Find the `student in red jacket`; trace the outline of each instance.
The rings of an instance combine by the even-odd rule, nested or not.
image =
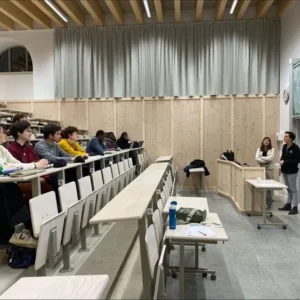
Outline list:
[[[30,163],[39,161],[40,159],[34,149],[29,143],[31,138],[30,123],[26,121],[14,122],[11,127],[10,134],[14,137],[15,141],[9,144],[8,149],[11,154],[18,160],[23,163]],[[20,188],[23,194],[26,201],[29,201],[32,197],[31,183],[19,183]],[[41,178],[41,189],[42,193],[50,192],[52,189],[51,185],[49,184],[50,180],[50,176],[46,176]]]

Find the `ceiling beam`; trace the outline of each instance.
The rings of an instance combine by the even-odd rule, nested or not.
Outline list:
[[[85,25],[85,14],[74,0],[56,0],[56,2],[66,13],[78,26],[84,27]]]
[[[154,3],[157,17],[158,23],[163,23],[164,19],[163,10],[163,5],[162,0],[154,0]]]
[[[117,22],[118,23],[122,25],[124,24],[124,12],[119,2],[120,1],[114,0],[105,0],[105,2],[112,14],[114,18]]]
[[[54,22],[60,27],[65,27],[66,25],[66,23],[50,8],[44,1],[38,0],[31,0],[32,3],[38,8]]]
[[[203,10],[204,0],[196,0],[196,14],[195,19],[198,23],[201,19],[201,17]]]
[[[22,11],[10,2],[6,0],[1,0],[0,3],[0,11],[15,22],[17,23],[26,29],[33,29],[33,20]]]
[[[175,22],[178,23],[181,21],[181,0],[174,0],[174,6],[175,18]]]
[[[0,26],[9,31],[15,30],[14,29],[14,21],[11,19],[7,17],[7,16],[0,12]]]
[[[144,17],[142,3],[140,0],[130,0],[130,3],[136,18],[137,22],[137,23],[142,24],[144,23]]]
[[[81,0],[81,3],[85,8],[91,16],[95,22],[97,26],[104,26],[105,22],[105,16],[100,5],[99,4],[96,0]]]
[[[277,17],[278,17],[282,16],[285,12],[290,6],[292,4],[296,1],[294,0],[280,0],[277,2],[276,13]]]
[[[241,0],[239,1],[238,1],[236,17],[236,19],[242,19],[244,16],[249,5],[251,1],[252,0]]]
[[[51,28],[51,20],[29,0],[11,0],[11,2],[15,5],[27,15],[35,21],[41,25],[47,28]]]
[[[216,20],[221,20],[223,17],[227,2],[227,0],[217,0],[216,5]]]
[[[257,4],[256,11],[256,17],[259,18],[263,18],[272,5],[274,1],[275,0],[259,0]]]

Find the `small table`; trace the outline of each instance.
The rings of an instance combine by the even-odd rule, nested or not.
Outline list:
[[[170,162],[172,160],[172,156],[162,156],[158,157],[155,161],[156,163],[161,162]]]
[[[287,228],[287,224],[282,222],[280,223],[267,223],[266,220],[266,204],[267,190],[281,190],[287,188],[287,186],[274,180],[267,180],[247,179],[249,180],[245,180],[252,186],[252,211],[254,211],[254,188],[258,189],[259,190],[263,190],[264,195],[263,200],[264,198],[263,209],[263,223],[258,223],[257,225],[257,229],[261,229],[262,226],[282,226],[283,230]]]
[[[87,275],[85,276],[56,276],[34,277],[29,277],[21,278],[0,296],[0,299],[101,299],[102,296],[109,281],[109,275]]]
[[[178,242],[180,245],[180,255],[179,278],[179,299],[184,299],[184,282],[185,270],[196,273],[210,273],[204,269],[199,268],[198,263],[198,257],[199,256],[195,255],[195,267],[191,268],[185,268],[184,263],[184,248],[185,244],[193,242],[197,245],[200,243],[211,244],[216,244],[219,242],[223,242],[228,241],[228,237],[225,231],[217,214],[213,213],[209,213],[204,223],[209,225],[215,236],[206,236],[199,234],[199,236],[189,236],[186,232],[190,225],[177,225],[175,230],[170,230],[168,226],[165,233],[165,239],[172,241]],[[216,272],[212,272],[212,277],[214,274]]]
[[[204,168],[193,168],[188,171],[191,173],[200,173],[200,190],[201,196],[205,196],[206,192],[205,187],[205,172]]]
[[[175,208],[179,209],[180,207],[193,208],[202,210],[206,210],[208,214],[209,212],[208,204],[207,202],[207,198],[201,197],[169,197],[165,206],[163,210],[163,213],[168,214],[169,212],[170,203],[173,201],[176,201],[177,203],[177,207]]]

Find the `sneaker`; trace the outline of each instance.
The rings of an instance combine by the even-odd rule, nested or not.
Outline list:
[[[37,240],[32,237],[29,230],[23,229],[22,231],[18,233],[14,233],[9,241],[9,243],[14,244],[12,245],[19,246],[29,248],[36,248],[37,246]]]
[[[295,215],[298,214],[298,208],[297,207],[293,207],[293,209],[287,214],[291,215]]]
[[[285,206],[281,208],[278,208],[279,211],[291,211],[292,210],[291,206],[292,205],[288,203],[286,204],[285,205]]]

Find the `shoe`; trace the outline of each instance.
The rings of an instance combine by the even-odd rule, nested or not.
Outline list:
[[[293,207],[293,209],[287,214],[291,215],[295,215],[298,214],[298,208],[297,207]]]
[[[22,231],[18,233],[14,233],[9,241],[9,243],[15,245],[15,246],[19,246],[27,248],[36,248],[37,246],[37,240],[32,237],[29,230],[23,229]]]
[[[278,208],[279,211],[291,211],[292,210],[291,206],[292,205],[288,203],[286,204],[285,205],[285,206],[281,208]]]

